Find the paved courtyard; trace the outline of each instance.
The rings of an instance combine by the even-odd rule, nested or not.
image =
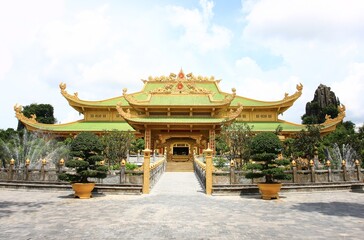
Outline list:
[[[203,192],[193,173],[165,173],[152,191],[150,195],[96,195],[91,199],[86,200],[74,199],[71,192],[52,192],[0,189],[0,239],[269,239],[363,239],[364,233],[364,193],[340,192],[290,193],[284,193],[279,200],[273,200],[269,201],[261,200],[257,196],[251,197],[227,196],[206,196]]]

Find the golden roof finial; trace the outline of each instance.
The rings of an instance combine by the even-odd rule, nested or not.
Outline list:
[[[59,86],[62,92],[63,91],[66,89],[66,83],[61,82],[59,85]]]
[[[181,67],[179,74],[178,75],[179,80],[180,79],[184,79],[185,77],[185,75]]]
[[[297,91],[301,92],[303,88],[303,85],[300,83],[296,85],[296,87]]]
[[[17,103],[17,104],[14,105],[14,111],[17,113],[21,113],[22,111],[22,106]]]

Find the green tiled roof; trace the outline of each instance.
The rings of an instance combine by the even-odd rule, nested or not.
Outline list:
[[[144,118],[132,118],[131,120],[136,122],[145,123],[184,123],[188,124],[199,123],[203,124],[210,123],[221,123],[226,120],[223,118],[216,118],[196,117],[146,117]]]
[[[105,106],[110,106],[115,107],[117,103],[121,102],[122,104],[122,105],[126,106],[124,105],[129,105],[128,103],[123,96],[119,96],[121,97],[118,97],[102,101],[101,101],[96,105]]]
[[[281,122],[277,121],[279,122],[247,122],[247,124],[251,127],[254,132],[256,131],[260,132],[261,131],[275,131],[276,129],[279,125],[283,128],[282,131],[297,132],[307,129],[305,125],[299,125],[287,122]]]
[[[184,95],[175,95],[171,96],[167,95],[159,96],[161,95],[153,95],[148,103],[150,105],[158,105],[171,106],[175,106],[192,105],[192,106],[196,105],[201,106],[208,105],[208,106],[212,104],[207,95],[192,95],[188,96]]]
[[[153,94],[149,102],[150,91],[163,87],[170,82],[147,82],[144,87],[143,91],[140,92],[130,93],[137,101],[148,101],[145,103],[156,106],[161,105],[168,106],[166,105],[177,106],[187,105],[198,106],[204,106],[215,105],[212,103],[207,95],[195,94],[187,95],[189,94]],[[245,106],[258,107],[271,106],[276,104],[281,101],[276,102],[272,101],[273,102],[260,101],[243,97],[241,96],[237,96],[232,100],[231,106],[238,106],[239,103]],[[229,93],[220,92],[217,85],[213,82],[194,82],[195,86],[199,88],[205,89],[211,91],[212,99],[216,101],[220,101],[224,99],[226,95],[229,95]],[[84,104],[90,106],[94,106],[115,107],[117,103],[121,102],[123,106],[129,106],[128,102],[125,100],[124,96],[120,96],[114,98],[98,101],[85,101],[81,100]]]
[[[91,122],[77,121],[79,122],[75,122],[66,124],[29,124],[30,125],[37,128],[38,129],[46,131],[53,131],[66,132],[71,131],[69,132],[90,131],[109,131],[113,130],[124,131],[134,131],[134,130],[128,123],[124,122]]]
[[[271,106],[272,104],[272,102],[266,102],[250,99],[238,96],[236,96],[233,100],[231,104],[231,106],[238,106],[238,103],[242,104],[244,106],[250,106],[254,107],[261,106]]]

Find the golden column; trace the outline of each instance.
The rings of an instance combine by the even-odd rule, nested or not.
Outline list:
[[[212,160],[212,156],[213,150],[209,148],[211,147],[208,144],[208,148],[205,150],[204,151],[206,163],[206,193],[207,195],[211,195],[212,193],[212,171],[213,167]]]
[[[143,185],[142,190],[143,194],[149,194],[150,190],[150,156],[151,150],[147,148],[144,150],[143,151],[144,155],[143,170]]]

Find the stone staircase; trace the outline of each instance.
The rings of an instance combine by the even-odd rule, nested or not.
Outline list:
[[[194,171],[193,166],[193,162],[167,162],[166,171],[167,172],[192,172]]]

